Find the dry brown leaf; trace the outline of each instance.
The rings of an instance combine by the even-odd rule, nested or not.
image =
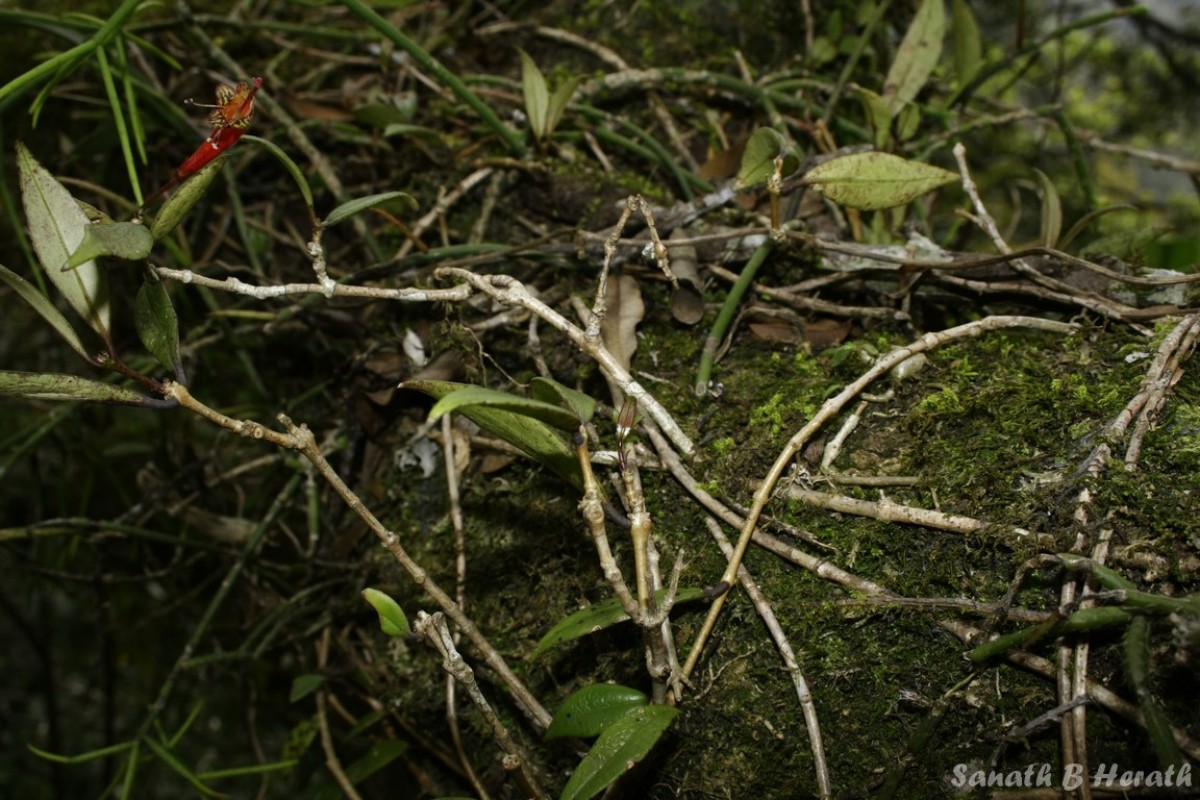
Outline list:
[[[516,456],[502,453],[490,453],[483,456],[481,460],[480,469],[481,473],[486,474],[491,474],[500,471],[516,460]]]
[[[804,322],[804,338],[811,346],[815,352],[840,343],[846,339],[852,329],[853,321],[846,319],[823,319]]]
[[[606,299],[607,313],[601,328],[601,337],[605,346],[626,371],[630,371],[632,359],[637,347],[636,328],[644,316],[645,308],[638,283],[632,276],[623,274],[608,282]]]
[[[696,247],[689,245],[668,245],[671,267],[678,280],[678,287],[671,295],[671,313],[676,320],[687,325],[694,325],[704,317],[704,302]],[[675,228],[668,241],[688,238],[688,234],[681,228]]]
[[[760,340],[785,343],[793,343],[799,340],[799,335],[795,328],[789,323],[781,320],[774,320],[765,322],[753,322],[748,325],[750,332]]]

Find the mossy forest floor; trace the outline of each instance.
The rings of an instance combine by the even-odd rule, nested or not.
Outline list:
[[[464,80],[529,147],[519,158],[423,64],[358,46],[383,41],[377,29],[341,7],[263,2],[239,24],[169,14],[140,33],[187,63],[183,72],[152,68],[148,184],[163,178],[200,138],[167,110],[211,91],[211,74],[267,78],[252,132],[287,149],[314,185],[320,213],[336,206],[329,175],[341,181],[344,199],[402,188],[416,198],[327,228],[323,240],[330,274],[342,283],[384,289],[453,287],[438,267],[514,276],[570,321],[593,303],[607,238],[631,194],[655,207],[661,231],[699,239],[701,320],[679,322],[663,275],[623,241],[613,275],[635,278],[644,312],[626,297],[609,312],[637,317],[631,371],[698,446],[684,466],[701,489],[740,515],[789,439],[878,360],[928,334],[1004,314],[1073,325],[1070,332],[1011,326],[937,345],[870,385],[814,433],[774,490],[758,525],[777,546],[751,545],[744,562],[788,638],[816,709],[833,798],[987,796],[952,784],[956,776],[1048,770],[1056,786],[1072,763],[1149,772],[1200,758],[1200,635],[1195,613],[1157,606],[1200,589],[1200,402],[1193,283],[1164,300],[1119,279],[1174,264],[1144,236],[1154,223],[1196,223],[1194,207],[1132,187],[1128,162],[1091,142],[1106,137],[1158,146],[1124,124],[1090,131],[1102,109],[1067,102],[1089,79],[1085,59],[1107,53],[1106,27],[1055,38],[1080,65],[1047,57],[962,105],[946,105],[959,81],[948,50],[916,102],[924,115],[888,142],[901,155],[957,170],[949,146],[961,140],[991,209],[1013,241],[1042,241],[1058,207],[1058,232],[1104,205],[1144,200],[1148,216],[1097,215],[1060,247],[1108,266],[1102,278],[1048,250],[1029,254],[1027,268],[966,263],[996,250],[957,183],[893,212],[847,212],[793,182],[780,205],[793,237],[775,246],[742,301],[702,398],[693,391],[706,337],[770,220],[770,197],[756,188],[682,222],[681,205],[731,182],[750,131],[773,124],[807,157],[878,142],[857,86],[879,89],[914,10],[907,2],[866,28],[876,3],[816,10],[816,39],[805,46],[803,4],[718,3],[432,4],[391,12],[390,19]],[[446,679],[438,658],[419,642],[386,638],[358,592],[369,585],[391,594],[410,615],[436,607],[358,518],[296,454],[233,435],[188,412],[5,400],[0,415],[0,593],[6,686],[0,690],[0,795],[26,798],[97,797],[124,778],[129,750],[71,765],[36,757],[28,746],[68,756],[152,737],[180,766],[142,745],[134,797],[181,797],[193,773],[232,797],[340,797],[327,763],[341,763],[364,799],[476,796],[464,760],[492,798],[520,797],[490,730],[458,691],[459,745],[446,719]],[[599,367],[555,327],[482,298],[433,303],[308,294],[262,299],[169,280],[193,396],[223,413],[273,426],[280,411],[312,428],[335,469],[437,583],[454,593],[459,574],[439,426],[425,427],[430,400],[396,385],[415,376],[459,380],[523,394],[540,374],[598,398],[592,450],[614,449],[614,402]],[[542,636],[568,613],[613,597],[579,514],[579,491],[491,434],[456,422],[466,613],[551,714],[577,689],[605,680],[650,691],[643,637],[632,624],[617,625],[530,657]],[[616,787],[617,797],[698,800],[818,797],[817,764],[793,680],[747,592],[735,585],[666,736]],[[291,176],[264,149],[242,142],[220,180],[149,262],[257,285],[312,283],[309,218]],[[115,218],[132,213],[116,127],[76,100],[107,96],[95,71],[55,91],[35,133],[24,116],[14,122],[42,164]],[[710,536],[706,511],[660,463],[646,428],[631,434],[664,574],[683,558],[682,586],[714,587],[728,563]],[[461,643],[484,691],[554,797],[580,761],[581,742],[543,742],[477,650]],[[84,373],[73,354],[10,292],[0,330],[3,369]],[[525,129],[517,45],[527,50],[555,86],[574,75],[585,79],[554,135],[539,147]],[[132,309],[141,268],[110,266],[117,342],[136,369],[164,377],[138,347]],[[1150,620],[1147,645],[1128,642],[1129,623],[1051,627],[1080,608],[1081,592]],[[1095,556],[1141,592],[1140,605],[1056,557]],[[708,610],[703,600],[673,610],[674,639],[686,655]],[[1041,625],[1040,634],[978,664],[966,655],[989,637]],[[262,776],[211,777],[218,770],[292,759],[294,766]],[[1177,752],[1132,717],[1148,709],[1174,728]],[[904,248],[919,232],[948,260],[943,268]],[[629,537],[610,524],[618,564],[632,571]],[[26,254],[5,248],[0,261],[29,276]],[[924,524],[887,519],[899,507],[927,512]],[[646,235],[642,214],[633,214],[625,239]],[[264,519],[270,526],[260,547],[244,548]],[[980,12],[993,33],[1015,25]],[[1091,689],[1070,688],[1082,664]],[[1011,784],[1012,798],[1048,797]],[[155,56],[129,60],[137,76]]]

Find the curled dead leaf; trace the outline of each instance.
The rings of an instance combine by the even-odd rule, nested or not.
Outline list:
[[[607,288],[607,313],[601,328],[601,337],[604,344],[626,371],[630,370],[633,356],[637,349],[636,327],[644,317],[645,308],[638,282],[631,275],[623,274],[609,281]]]
[[[689,325],[695,325],[704,317],[704,303],[697,251],[693,245],[674,245],[667,243],[672,268],[678,280],[678,288],[673,291],[671,298],[671,314],[677,321]],[[681,228],[677,228],[672,233],[668,241],[688,238],[688,234]]]

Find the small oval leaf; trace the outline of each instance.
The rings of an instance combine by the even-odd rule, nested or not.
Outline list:
[[[741,190],[764,182],[774,173],[774,160],[781,155],[784,159],[783,176],[786,177],[798,168],[799,160],[789,142],[776,130],[764,127],[754,131],[746,145],[736,183],[736,189]]]
[[[137,260],[146,258],[152,250],[154,239],[150,231],[143,224],[130,222],[93,223],[85,227],[83,239],[62,268],[64,271],[74,269],[98,257],[104,256],[120,258],[126,260]]]
[[[595,684],[576,691],[563,702],[544,735],[547,740],[566,737],[589,738],[600,734],[618,719],[634,709],[648,704],[648,697],[638,690],[615,684]]]
[[[617,720],[604,731],[572,775],[560,796],[560,800],[588,800],[604,790],[650,752],[679,712],[678,708],[661,705],[638,707]]]
[[[842,205],[863,210],[875,210],[902,205],[936,188],[956,181],[959,177],[954,173],[922,162],[910,161],[887,153],[867,152],[853,154],[826,161],[806,173],[802,182],[817,189],[828,198]]]
[[[618,598],[613,597],[594,604],[573,613],[554,626],[540,641],[531,658],[537,656],[558,644],[588,635],[629,619]],[[703,588],[695,587],[685,587],[678,590],[675,600],[676,604],[698,599],[706,594]],[[666,597],[668,589],[660,589],[655,594],[656,602],[661,603]]]
[[[150,282],[146,281],[139,290],[135,302],[135,325],[140,339],[147,350],[161,365],[176,375],[179,370],[179,341],[177,317],[165,286],[162,282]]]
[[[406,636],[412,632],[406,616],[397,602],[387,594],[373,588],[367,588],[362,591],[362,596],[376,611],[379,617],[381,628],[387,635],[394,637]]]
[[[305,674],[296,677],[293,681],[289,695],[289,703],[295,703],[311,694],[325,682],[325,676],[318,674]]]
[[[410,195],[401,191],[392,191],[354,199],[340,205],[328,214],[320,224],[324,229],[354,216],[370,208],[398,199],[402,199],[413,209],[418,207],[417,201]]]

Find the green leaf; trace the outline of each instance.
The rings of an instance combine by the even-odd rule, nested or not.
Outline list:
[[[1164,769],[1171,767],[1178,769],[1185,763],[1181,752],[1174,738],[1171,722],[1150,689],[1150,620],[1143,616],[1138,616],[1131,621],[1125,635],[1123,646],[1127,680],[1134,689],[1143,716],[1147,734],[1156,752],[1160,766]]]
[[[581,422],[575,413],[557,404],[518,396],[505,392],[484,387],[466,385],[442,397],[430,411],[429,422],[434,421],[444,414],[473,406],[479,406],[510,411],[542,422],[565,431],[573,431],[579,428]]]
[[[129,260],[137,260],[146,258],[152,250],[154,239],[150,232],[143,224],[129,222],[90,223],[84,230],[83,240],[70,257],[62,270],[72,270],[98,257],[108,256]]]
[[[223,154],[218,156],[179,186],[177,190],[166,199],[151,225],[151,234],[155,241],[162,239],[173,230],[199,201],[203,196],[228,158],[228,154]]]
[[[549,93],[546,79],[531,57],[524,50],[518,49],[522,71],[522,86],[526,110],[531,130],[536,140],[541,141],[547,132],[547,111],[549,104]]]
[[[799,160],[792,146],[784,136],[774,129],[765,127],[755,130],[748,141],[744,151],[735,187],[740,190],[765,182],[774,172],[774,160],[778,157],[784,157],[782,174],[785,178],[798,168]]]
[[[61,271],[71,254],[79,247],[90,224],[87,216],[66,188],[42,167],[23,144],[17,143],[17,154],[23,203],[28,223],[28,232],[35,251],[48,278],[76,312],[102,337],[107,337],[111,325],[106,275],[93,260],[69,272]]]
[[[265,773],[290,770],[300,763],[296,760],[283,760],[281,761],[247,765],[240,767],[234,767],[197,773],[197,777],[201,780],[215,780],[236,777],[242,777],[260,775]]]
[[[326,680],[325,676],[318,674],[305,674],[296,677],[293,681],[289,697],[289,703],[295,703],[316,691]]]
[[[560,434],[549,425],[524,413],[483,405],[466,405],[457,410],[482,428],[517,447],[534,459],[549,468],[576,487],[582,487],[582,477],[575,450],[568,446]],[[400,384],[401,388],[417,390],[438,399],[465,388],[480,388],[456,382],[415,380]],[[564,409],[554,409],[557,414],[566,415]]]
[[[0,279],[5,282],[56,330],[60,336],[82,357],[87,359],[88,355],[79,337],[63,314],[35,287],[21,276],[0,265]]]
[[[556,87],[550,97],[546,113],[546,126],[545,135],[550,136],[557,127],[567,106],[575,91],[582,81],[582,76],[573,76],[566,79]]]
[[[885,79],[882,95],[887,102],[890,115],[894,118],[906,103],[910,103],[924,86],[939,60],[945,32],[945,17],[944,0],[924,0],[913,19],[897,51],[896,56]]]
[[[1041,191],[1041,206],[1039,244],[1046,247],[1052,248],[1056,246],[1060,236],[1063,222],[1061,201],[1056,188],[1049,177],[1041,169],[1033,168]]]
[[[648,704],[648,697],[638,690],[619,685],[601,683],[582,688],[574,693],[564,701],[544,735],[547,740],[566,737],[589,738],[600,734],[618,719],[634,709]]]
[[[381,629],[388,635],[392,637],[398,637],[405,636],[411,633],[411,628],[405,614],[397,602],[387,594],[373,588],[367,588],[362,591],[362,596],[376,611],[379,617]]]
[[[833,159],[816,166],[805,175],[803,182],[817,189],[827,197],[839,204],[863,210],[875,210],[902,205],[936,188],[956,181],[958,177],[955,173],[920,162],[911,161],[886,153],[869,152],[854,154]]]
[[[578,421],[574,428],[578,428],[578,423],[590,421],[594,415],[597,401],[589,395],[566,386],[552,379],[541,377],[534,377],[530,383],[531,393],[535,399],[560,406],[569,410],[576,415]]]
[[[629,619],[618,598],[613,597],[594,604],[573,613],[554,626],[539,642],[537,647],[530,657],[535,657],[557,645],[601,630]],[[704,589],[696,587],[678,589],[675,600],[676,604],[698,599],[704,595]],[[655,592],[655,601],[661,604],[666,598],[668,589],[661,589]]]
[[[349,765],[346,769],[347,776],[353,784],[357,785],[393,761],[405,752],[408,744],[402,740],[390,740],[375,742],[365,755]]]
[[[139,290],[135,302],[135,324],[140,339],[147,350],[161,365],[174,374],[178,374],[179,362],[179,341],[177,317],[165,286],[162,282],[153,282],[145,281]]]
[[[206,797],[221,797],[220,793],[207,786],[196,776],[194,772],[181,761],[165,746],[150,736],[146,736],[142,740],[153,753],[164,763],[179,775],[195,789]]]
[[[897,138],[902,142],[910,140],[918,130],[922,117],[921,110],[918,105],[909,103],[903,107],[897,117],[895,128]]]
[[[354,199],[340,205],[328,214],[321,223],[322,228],[327,228],[356,215],[370,208],[384,204],[394,200],[402,199],[413,209],[418,207],[417,201],[410,194],[400,191],[391,191]]]
[[[69,764],[77,764],[112,756],[133,749],[135,742],[127,741],[71,756],[65,756],[42,750],[30,744],[25,744],[29,750],[39,757],[56,763]]]
[[[319,722],[315,713],[310,717],[300,721],[291,729],[282,748],[281,757],[286,760],[299,760],[306,752],[315,740],[319,732]]]
[[[404,124],[394,123],[386,126],[383,130],[383,136],[387,138],[395,136],[401,136],[413,138],[419,138],[434,141],[440,141],[442,133],[430,127],[412,124]]]
[[[890,130],[892,117],[885,99],[873,91],[860,87],[856,87],[856,91],[863,106],[866,116],[874,135],[873,142],[876,150],[886,150],[890,141]]]
[[[982,62],[983,49],[981,32],[975,17],[966,0],[952,0],[952,16],[951,20],[955,70],[958,87],[961,88],[967,85],[977,72]]]
[[[82,401],[145,406],[149,398],[133,390],[72,375],[53,373],[38,373],[11,371],[0,371],[0,395],[24,397],[28,399],[45,400]]]
[[[560,800],[589,800],[609,786],[649,753],[679,712],[677,708],[662,705],[639,707],[623,716],[604,731],[572,775],[560,796]]]

